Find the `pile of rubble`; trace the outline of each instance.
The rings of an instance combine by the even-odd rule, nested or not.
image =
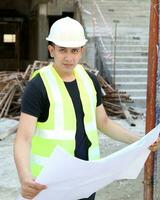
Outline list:
[[[49,62],[38,61],[34,61],[33,65],[28,65],[28,66],[25,72],[8,72],[4,71],[0,72],[0,118],[5,117],[14,119],[18,119],[20,114],[20,109],[21,97],[24,91],[24,89],[31,75],[35,70],[40,69],[40,68],[49,64]],[[132,108],[128,108],[125,103],[129,103],[133,102],[129,96],[126,92],[121,92],[113,88],[99,75],[98,71],[89,69],[91,71],[95,73],[100,84],[102,89],[102,93],[104,94],[103,99],[103,103],[106,111],[109,116],[115,116],[129,119],[131,125],[133,125],[133,119],[136,118],[139,113],[137,112]]]
[[[20,108],[20,104],[21,94],[23,93],[24,87],[24,81],[21,73],[17,72],[10,72],[2,71],[4,72],[0,72],[0,118],[5,117],[12,118],[16,118],[19,116]]]

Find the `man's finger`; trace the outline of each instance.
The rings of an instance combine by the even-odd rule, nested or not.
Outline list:
[[[38,190],[42,190],[47,188],[47,186],[45,185],[40,184],[36,182],[35,182],[31,184],[31,187]]]

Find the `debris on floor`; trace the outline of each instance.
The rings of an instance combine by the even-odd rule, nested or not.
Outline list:
[[[16,120],[5,118],[1,118],[0,121],[0,140],[1,140],[12,134],[16,132],[18,125],[19,122]]]

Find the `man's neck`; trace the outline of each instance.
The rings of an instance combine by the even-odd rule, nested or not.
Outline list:
[[[68,82],[74,81],[75,80],[75,76],[73,70],[68,72],[61,71],[59,70],[55,67],[54,67],[56,71],[63,81]]]

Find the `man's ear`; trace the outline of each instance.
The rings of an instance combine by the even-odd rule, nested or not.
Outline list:
[[[48,50],[50,54],[51,57],[54,57],[54,46],[50,45],[48,45]]]
[[[81,47],[81,51],[80,60],[82,58],[84,53],[85,53],[85,47]]]
[[[81,47],[81,51],[83,55],[85,52],[85,47]]]

